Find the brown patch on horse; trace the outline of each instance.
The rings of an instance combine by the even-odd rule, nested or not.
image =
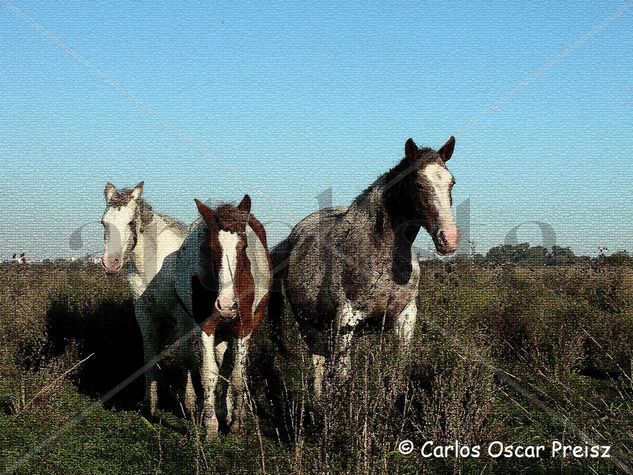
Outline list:
[[[267,238],[266,234],[265,229],[261,222],[251,215],[248,222],[249,226],[251,227],[258,237],[262,243],[267,252],[268,250]],[[270,256],[268,256],[268,257],[270,261]]]

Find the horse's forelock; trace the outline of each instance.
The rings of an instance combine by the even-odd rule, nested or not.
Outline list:
[[[249,213],[245,212],[230,204],[222,204],[215,210],[217,222],[220,230],[231,232],[243,233],[246,229],[246,225],[249,219]]]
[[[108,202],[107,205],[108,208],[118,208],[128,206],[132,199],[133,199],[132,194],[134,190],[129,188],[126,188],[121,190],[117,190]],[[136,213],[140,218],[141,231],[152,221],[153,215],[153,211],[151,205],[141,198],[136,199],[137,209]]]
[[[110,199],[107,204],[108,207],[123,207],[128,205],[132,198],[132,194],[133,190],[128,188],[120,190],[116,190]]]

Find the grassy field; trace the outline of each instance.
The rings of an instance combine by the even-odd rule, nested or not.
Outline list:
[[[106,278],[98,268],[56,269],[31,266],[3,266],[0,275],[0,468],[18,473],[447,473],[611,473],[633,467],[633,269],[595,264],[566,267],[489,266],[460,263],[425,262],[419,297],[419,317],[414,346],[405,359],[399,359],[391,335],[362,336],[355,350],[353,378],[333,388],[326,400],[312,401],[310,360],[288,315],[284,323],[285,334],[293,349],[291,355],[278,355],[265,327],[255,337],[250,362],[251,409],[247,431],[239,436],[227,435],[212,443],[204,441],[198,422],[185,419],[168,383],[163,389],[165,404],[155,421],[141,416],[142,379],[136,380],[114,395],[107,393],[142,365],[141,341],[124,277]],[[418,448],[426,441],[485,445],[496,440],[520,445],[562,443],[611,445],[611,459],[539,458],[461,458],[429,459],[413,454],[405,456],[396,451],[399,440],[411,439]]]

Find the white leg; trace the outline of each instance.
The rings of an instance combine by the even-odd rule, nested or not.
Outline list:
[[[184,406],[186,413],[190,415],[194,414],[196,406],[196,402],[197,398],[195,392],[192,381],[191,371],[188,369],[185,391],[184,402]]]
[[[314,383],[314,390],[316,398],[320,398],[322,394],[323,388],[323,382],[325,371],[326,364],[326,360],[325,356],[314,354],[312,356],[312,360],[314,367],[315,376]]]
[[[204,393],[203,396],[203,422],[208,438],[213,439],[218,437],[218,422],[215,407],[215,391],[219,374],[219,369],[215,358],[214,343],[214,335],[207,335],[203,330],[201,333],[201,351],[202,355],[201,376],[201,380]]]
[[[410,344],[414,331],[417,315],[417,305],[415,299],[410,302],[396,319],[395,326],[395,332],[399,339],[401,350],[406,351]]]
[[[336,318],[337,328],[335,355],[336,367],[336,376],[347,377],[351,369],[351,347],[354,331],[357,325],[365,318],[361,312],[354,310],[349,301],[338,310]]]
[[[215,355],[218,366],[219,367],[221,368],[224,360],[224,356],[228,347],[228,343],[227,341],[223,341],[219,343],[218,343],[215,348]]]
[[[244,400],[246,388],[246,368],[250,335],[243,338],[234,340],[235,347],[234,352],[235,361],[231,375],[227,392],[227,423],[230,425],[233,432],[238,432],[241,428],[245,414]]]

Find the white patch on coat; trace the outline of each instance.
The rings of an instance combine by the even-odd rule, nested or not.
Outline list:
[[[239,241],[239,237],[237,233],[220,230],[218,238],[221,248],[222,255],[218,275],[219,284],[218,299],[230,299],[235,297],[234,282],[233,282],[237,266],[237,245]]]
[[[349,300],[345,300],[344,304],[338,309],[337,314],[337,324],[339,330],[352,330],[359,324],[366,319],[366,315],[362,312],[354,309],[350,301]]]
[[[436,163],[431,163],[424,168],[423,173],[433,188],[433,194],[434,204],[438,212],[440,220],[440,224],[443,228],[456,222],[451,208],[451,185],[453,182],[453,177],[449,170],[442,166]]]
[[[269,292],[270,284],[270,269],[269,262],[267,258],[267,252],[263,244],[253,229],[247,225],[246,228],[247,244],[246,253],[250,263],[251,272],[254,282],[254,295],[252,313],[256,310],[263,297]]]
[[[417,315],[417,306],[416,299],[413,299],[403,310],[396,319],[395,326],[395,333],[407,349],[414,332]]]

